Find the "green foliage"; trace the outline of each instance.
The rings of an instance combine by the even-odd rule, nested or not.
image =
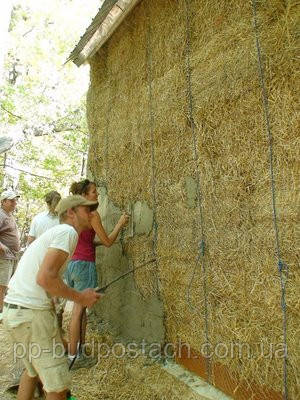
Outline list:
[[[3,188],[12,186],[19,190],[21,197],[17,215],[19,222],[23,223],[44,206],[42,199],[46,192],[55,189],[66,195],[71,182],[80,178],[83,160],[86,156],[88,145],[88,137],[85,113],[85,95],[88,85],[88,71],[84,68],[79,69],[70,63],[63,65],[70,52],[95,13],[99,4],[98,0],[82,6],[82,0],[43,0],[43,2],[36,0],[16,0],[10,24],[10,44],[5,64],[5,83],[0,89],[0,126],[1,134],[7,134],[13,137],[17,144],[7,154],[6,164],[15,168],[0,168],[0,176]]]

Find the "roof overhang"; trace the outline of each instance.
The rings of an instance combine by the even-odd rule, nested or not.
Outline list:
[[[140,0],[105,0],[102,6],[93,21],[72,52],[66,62],[73,61],[78,67],[84,63],[97,52],[110,37],[117,28]]]

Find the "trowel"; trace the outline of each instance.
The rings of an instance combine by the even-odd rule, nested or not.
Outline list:
[[[133,207],[133,203],[131,202],[130,201],[127,207],[126,214],[130,216],[127,231],[127,237],[129,238],[133,238],[134,236],[134,220]]]

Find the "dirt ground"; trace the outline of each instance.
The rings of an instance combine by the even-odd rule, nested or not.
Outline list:
[[[12,347],[9,342],[9,340],[5,332],[4,332],[2,324],[0,324],[0,400],[10,400],[15,398],[14,394],[7,393],[6,390],[7,386],[14,380],[14,373],[15,369],[13,366]]]
[[[72,394],[78,400],[120,400],[170,400],[198,400],[203,398],[191,391],[189,387],[179,381],[162,369],[158,363],[141,354],[137,357],[133,359],[128,354],[123,357],[114,356],[102,357],[98,354],[98,362],[93,368],[87,369],[80,369],[72,372]],[[3,329],[3,324],[0,325],[0,400],[9,400],[16,399],[16,392],[12,393],[5,391],[14,378],[14,374],[21,368],[13,364],[12,347],[9,343],[9,339]],[[90,319],[88,327],[88,341],[98,343],[104,343],[111,347],[114,344],[111,337],[107,334],[99,333],[97,328],[98,322]],[[69,318],[68,314],[65,319],[65,329]]]

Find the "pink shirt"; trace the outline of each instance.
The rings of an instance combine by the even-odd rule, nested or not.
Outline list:
[[[81,231],[75,251],[72,257],[72,260],[77,260],[95,262],[95,246],[94,244],[95,232],[93,229],[92,229]]]

